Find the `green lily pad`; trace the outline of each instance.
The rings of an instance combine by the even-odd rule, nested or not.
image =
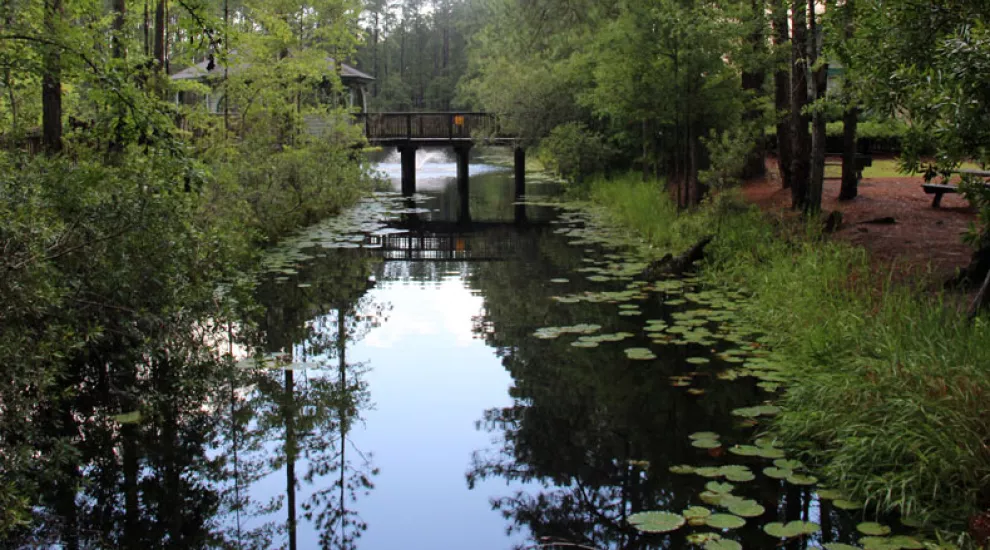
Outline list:
[[[742,550],[743,548],[741,544],[731,539],[721,539],[717,540],[711,540],[705,543],[704,550]]]
[[[722,446],[721,442],[717,440],[711,439],[696,439],[691,442],[692,446],[697,448],[708,449],[712,449],[717,448]]]
[[[677,474],[691,474],[695,473],[695,467],[688,465],[677,465],[669,467],[669,471],[672,473]]]
[[[700,468],[696,468],[694,473],[703,477],[712,478],[721,477],[722,473],[720,468],[710,467],[702,467]]]
[[[813,485],[818,482],[818,478],[812,476],[793,473],[786,478],[786,482],[796,485],[802,486]]]
[[[774,467],[768,467],[763,469],[763,473],[768,477],[775,479],[783,480],[795,473],[791,470]]]
[[[600,343],[593,341],[584,341],[581,340],[570,343],[571,346],[581,348],[594,348],[599,347]]]
[[[859,532],[865,535],[874,536],[885,536],[891,533],[891,527],[875,522],[861,522],[856,527]]]
[[[780,412],[780,408],[772,405],[760,405],[762,406],[747,407],[736,409],[732,411],[732,415],[750,418],[755,418],[761,416],[774,416]]]
[[[678,529],[684,525],[686,520],[682,515],[661,511],[649,511],[647,512],[642,512],[631,515],[628,519],[629,524],[636,528],[637,530],[650,533],[662,533],[674,531]]]
[[[759,447],[751,445],[737,445],[729,448],[729,452],[741,456],[756,456],[766,458],[781,458],[785,456],[785,454],[782,450],[774,448]]]
[[[755,479],[755,475],[749,471],[740,471],[732,470],[734,471],[725,472],[724,474],[725,478],[729,481],[740,483],[752,481]]]
[[[714,481],[706,483],[705,488],[709,491],[717,493],[730,493],[735,487],[729,483],[725,483]]]
[[[861,538],[859,542],[864,546],[865,550],[915,550],[925,548],[924,544],[914,538],[906,536],[885,537],[867,536]]]
[[[693,357],[686,359],[686,362],[690,364],[701,365],[710,363],[710,359],[703,357]]]
[[[826,543],[823,548],[826,550],[862,550],[862,547],[854,546],[842,543]]]
[[[803,463],[797,460],[783,459],[778,459],[773,462],[776,467],[782,469],[793,470],[797,470],[803,468]]]
[[[709,509],[699,506],[691,506],[683,511],[682,515],[688,520],[705,518],[711,515],[711,511]]]
[[[751,500],[742,500],[744,501],[732,503],[728,508],[729,512],[738,516],[749,518],[758,517],[764,514],[766,511],[764,507],[755,501]]]
[[[714,432],[697,432],[689,435],[689,438],[693,440],[698,439],[717,439],[721,436]]]
[[[550,279],[550,282],[559,284],[571,282],[566,278],[552,278],[554,279]]]
[[[839,509],[846,510],[858,510],[863,508],[863,504],[859,502],[843,499],[837,499],[832,501],[833,506]]]
[[[706,525],[718,529],[736,529],[745,526],[746,520],[738,516],[729,514],[714,514],[705,519]]]
[[[656,359],[656,355],[652,353],[652,351],[647,348],[629,348],[624,350],[626,355],[629,359],[636,360],[649,360]]]
[[[763,528],[764,532],[771,536],[782,539],[794,538],[813,534],[819,531],[820,525],[811,522],[797,521],[792,521],[787,523],[773,522],[766,524]]]
[[[710,491],[704,491],[699,494],[699,498],[705,503],[710,505],[717,506],[721,505],[724,497],[729,496],[724,493],[718,493]]]
[[[721,535],[713,532],[704,532],[700,533],[692,533],[686,537],[686,541],[691,544],[698,545],[702,545],[710,541],[716,541],[721,539]]]

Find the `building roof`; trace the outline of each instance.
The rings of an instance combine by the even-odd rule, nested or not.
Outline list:
[[[214,64],[212,70],[208,70],[209,60],[205,60],[186,68],[170,76],[171,80],[194,80],[205,79],[211,76],[221,76],[224,68],[218,64]],[[373,81],[375,78],[345,63],[341,63],[340,75],[342,80],[347,81]],[[247,67],[247,63],[243,63],[229,67],[229,72],[234,73],[239,69]],[[336,61],[330,57],[326,57],[328,71],[333,71]],[[235,52],[231,52],[232,57],[236,56]]]

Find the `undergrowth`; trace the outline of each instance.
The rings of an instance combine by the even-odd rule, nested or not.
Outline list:
[[[791,225],[776,222],[730,193],[723,193],[692,213],[680,215],[660,185],[625,179],[590,184],[590,200],[610,211],[615,221],[639,233],[656,247],[677,248],[708,232],[715,234],[700,275],[711,284],[745,289],[752,298],[740,307],[742,316],[768,337],[774,353],[792,367],[791,382],[779,401],[785,410],[770,428],[793,450],[817,466],[825,482],[844,491],[880,512],[896,512],[942,528],[959,530],[970,516],[990,506],[990,426],[985,403],[990,394],[990,318],[968,322],[964,313],[944,303],[945,297],[890,283],[885,274],[871,271],[864,249],[821,238],[814,223]]]

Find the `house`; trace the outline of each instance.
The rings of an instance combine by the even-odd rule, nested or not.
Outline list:
[[[207,59],[173,74],[170,78],[174,81],[198,81],[209,85],[212,91],[203,96],[189,92],[177,92],[175,96],[175,103],[189,105],[203,102],[210,113],[223,113],[223,94],[221,88],[224,72],[223,67]],[[367,87],[375,78],[342,62],[339,74],[343,85],[348,91],[345,99],[348,107],[357,108],[359,112],[367,112]],[[336,62],[333,58],[327,57],[326,71],[328,75],[336,71]],[[228,67],[228,75],[234,74],[245,64],[234,64]],[[236,58],[236,52],[231,51],[231,57]]]

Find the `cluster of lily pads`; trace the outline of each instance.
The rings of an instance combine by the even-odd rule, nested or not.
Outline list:
[[[263,257],[262,269],[266,272],[292,276],[296,273],[295,266],[312,258],[312,249],[373,248],[382,246],[369,238],[404,232],[400,229],[389,227],[389,223],[399,219],[403,214],[422,214],[432,212],[426,208],[407,206],[410,199],[418,204],[432,198],[425,195],[406,197],[396,193],[378,193],[362,200],[337,216],[326,219],[282,241]]]

